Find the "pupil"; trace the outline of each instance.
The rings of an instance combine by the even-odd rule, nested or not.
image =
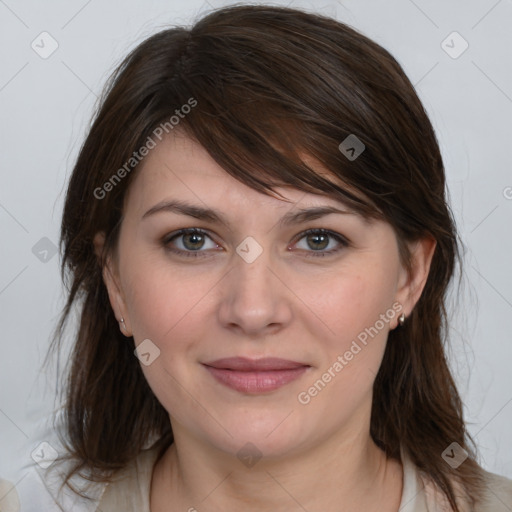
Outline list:
[[[309,244],[310,248],[316,249],[320,249],[321,250],[326,248],[328,244],[328,236],[324,234],[313,234],[315,235],[310,235],[310,237],[308,237],[308,246]],[[314,247],[310,244],[309,243],[310,240],[314,240],[313,244],[317,244],[320,243],[321,247],[317,247],[319,246]]]
[[[203,237],[201,234],[194,233],[185,235],[184,240],[184,245],[189,249],[198,249],[202,246],[203,242]],[[187,243],[187,240],[191,240],[191,243]]]

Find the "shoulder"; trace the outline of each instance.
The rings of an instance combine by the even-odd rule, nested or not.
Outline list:
[[[7,512],[60,512],[67,510],[73,510],[73,512],[91,512],[95,510],[93,493],[89,498],[83,498],[69,489],[60,490],[59,478],[48,478],[34,467],[30,467],[23,472],[19,478],[13,479],[0,479],[0,512]],[[96,490],[101,491],[97,485]]]
[[[476,508],[476,512],[510,512],[512,509],[512,480],[503,476],[484,471],[484,476],[486,484],[484,498]]]
[[[15,486],[12,482],[0,478],[0,511],[13,512],[20,512],[20,505],[19,496]]]
[[[98,510],[105,512],[123,510],[123,512],[133,511],[142,512],[144,508],[121,508],[115,505],[111,508],[97,508],[102,499],[111,495],[124,495],[132,501],[141,498],[149,503],[149,495],[153,466],[167,441],[156,437],[148,440],[145,448],[122,470],[115,474],[111,484],[91,480],[76,473],[69,480],[72,488],[64,484],[64,477],[70,468],[75,466],[76,460],[67,458],[68,451],[62,441],[65,436],[62,420],[53,416],[39,419],[34,429],[35,435],[28,439],[18,454],[17,462],[12,462],[9,472],[0,474],[0,512],[60,512],[64,511],[83,512],[94,512]]]
[[[61,489],[63,470],[63,466],[56,465],[43,469],[34,463],[24,467],[22,472],[14,478],[0,478],[0,512],[59,512],[71,510],[75,512],[116,512],[120,510],[124,512],[149,512],[151,480],[154,465],[161,451],[159,445],[142,450],[124,469],[117,472],[112,478],[110,483],[91,483],[77,477],[72,478],[73,487],[84,493],[87,497],[82,497],[65,486]]]
[[[430,476],[416,466],[411,460],[407,451],[401,448],[401,456],[404,474],[404,485],[402,502],[400,510],[415,512],[454,512],[446,496]],[[456,498],[461,512],[512,512],[512,479],[489,472],[480,467],[483,479],[482,498],[472,506],[467,501],[466,494],[458,480],[453,478],[452,482]]]
[[[17,451],[14,459],[7,461],[6,468],[0,476],[0,512],[59,512],[70,510],[74,512],[90,512],[95,510],[94,504],[101,493],[105,484],[99,483],[92,483],[88,480],[76,475],[69,480],[73,488],[64,485],[64,477],[75,461],[67,457],[67,450],[62,441],[62,430],[60,425],[54,423],[54,416],[46,416],[37,420],[34,432]],[[77,489],[83,496],[72,490]]]
[[[512,480],[505,477],[482,470],[484,482],[483,494],[482,498],[472,508],[463,497],[465,494],[462,490],[459,482],[453,481],[453,484],[461,512],[510,512],[512,509]],[[445,496],[429,477],[426,477],[422,472],[422,477],[424,484],[424,490],[428,512],[453,512]]]
[[[109,484],[107,484],[101,497],[97,510],[103,512],[114,512],[121,510],[128,512],[150,512],[150,496],[152,475],[154,466],[159,457],[163,451],[161,446],[158,444],[152,447],[142,450],[136,458],[127,466],[122,471],[118,472]]]

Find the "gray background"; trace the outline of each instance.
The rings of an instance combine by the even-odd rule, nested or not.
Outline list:
[[[54,409],[55,367],[40,367],[64,299],[59,272],[59,256],[51,251],[58,242],[64,187],[105,79],[124,55],[141,40],[169,24],[187,24],[207,10],[234,2],[165,0],[115,2],[111,0],[35,1],[0,0],[0,106],[1,110],[0,143],[0,225],[2,236],[0,251],[0,306],[1,336],[0,379],[0,474],[8,478],[36,446],[40,422]],[[467,247],[465,281],[459,312],[453,312],[451,360],[464,401],[469,429],[479,445],[483,467],[512,478],[512,382],[510,366],[512,359],[512,243],[510,221],[512,214],[512,175],[510,167],[512,100],[511,42],[512,0],[451,1],[401,0],[356,0],[342,2],[272,2],[276,5],[303,7],[340,19],[374,39],[396,57],[414,84],[435,126],[445,162],[451,201],[461,235]],[[47,57],[52,44],[58,44],[57,50]],[[463,39],[449,35],[455,30]]]

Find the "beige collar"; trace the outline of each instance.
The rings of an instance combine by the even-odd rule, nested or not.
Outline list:
[[[141,452],[134,464],[129,466],[112,485],[107,485],[99,503],[97,511],[123,510],[127,511],[150,512],[150,495],[151,481],[153,469],[158,453],[158,449],[152,448]],[[424,480],[406,452],[402,449],[401,454],[403,469],[403,489],[399,512],[445,512],[446,508],[435,505],[431,485]]]

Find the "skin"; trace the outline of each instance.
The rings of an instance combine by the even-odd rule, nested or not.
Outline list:
[[[400,265],[396,236],[390,224],[378,221],[367,222],[356,214],[333,214],[286,227],[276,223],[286,212],[327,204],[347,211],[347,206],[327,197],[285,187],[276,189],[289,201],[259,193],[228,175],[200,145],[183,135],[172,134],[149,153],[126,195],[117,251],[111,255],[103,273],[112,307],[125,336],[133,336],[136,345],[149,338],[161,352],[149,366],[141,366],[152,390],[168,412],[176,440],[154,467],[151,489],[151,512],[182,510],[313,511],[346,511],[398,511],[402,489],[402,467],[398,461],[388,460],[369,435],[373,382],[380,366],[390,329],[397,328],[398,312],[306,406],[298,402],[298,393],[308,390],[366,328],[372,326],[397,301],[407,317],[423,292],[436,242],[428,237],[411,246],[413,269],[410,274]],[[231,389],[217,382],[200,363],[228,356],[279,357],[311,365],[304,375],[274,391],[251,395]],[[227,226],[166,211],[143,218],[143,214],[162,200],[178,199],[220,211],[226,218]],[[331,237],[327,246],[300,233],[311,228],[325,228],[346,237],[350,243],[346,248]],[[235,250],[247,236],[253,237],[264,250],[252,263],[245,262]],[[165,246],[163,238],[182,228],[201,228],[208,232],[203,246],[188,235],[175,238]],[[251,468],[243,464],[236,454],[248,441],[255,445],[263,457]],[[191,253],[196,246],[204,257],[187,257],[169,252],[170,246]],[[100,232],[94,240],[99,254],[104,239]],[[339,247],[338,253],[325,252]],[[323,250],[325,257],[314,257]]]

